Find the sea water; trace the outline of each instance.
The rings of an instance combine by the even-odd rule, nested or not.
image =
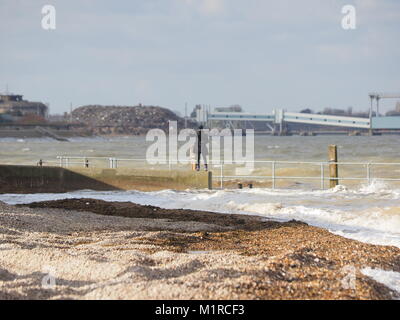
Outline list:
[[[0,200],[10,204],[31,203],[29,202],[72,198],[92,198],[110,201],[130,202],[172,209],[180,208],[211,211],[218,213],[230,213],[261,216],[267,219],[279,221],[286,221],[294,219],[306,222],[311,225],[324,228],[335,234],[372,244],[400,246],[400,189],[393,189],[381,182],[375,182],[354,189],[339,186],[332,190],[282,189],[271,189],[265,188],[218,190],[188,190],[184,191],[168,190],[150,192],[132,191],[99,191],[85,190],[65,193],[25,194],[0,194]]]
[[[12,204],[55,199],[87,197],[112,201],[126,201],[169,208],[180,208],[204,210],[216,212],[258,215],[268,219],[283,221],[295,219],[323,228],[345,237],[375,244],[400,246],[400,185],[388,182],[361,180],[351,184],[341,180],[342,185],[330,190],[319,190],[317,178],[315,185],[304,183],[288,185],[278,185],[278,189],[265,188],[213,190],[188,190],[184,191],[168,190],[153,192],[127,191],[99,192],[86,190],[60,194],[1,194],[0,200]],[[327,161],[327,145],[335,143],[338,147],[339,161],[358,162],[400,162],[399,136],[347,137],[349,136],[283,137],[255,136],[255,160],[314,161]],[[17,164],[35,164],[38,159],[57,161],[57,156],[78,156],[133,158],[144,158],[148,144],[144,137],[99,137],[97,138],[72,138],[70,142],[60,142],[49,139],[0,139],[0,163]],[[378,171],[372,169],[372,176],[379,174],[387,177],[400,178],[400,166],[387,168],[381,166]],[[347,175],[365,177],[365,167],[343,167],[339,167],[339,176]],[[295,164],[279,169],[281,174],[302,175],[301,168]],[[305,175],[319,175],[319,167],[308,170],[303,169]],[[256,168],[257,174],[268,172],[268,168]],[[107,162],[98,165],[108,166]]]

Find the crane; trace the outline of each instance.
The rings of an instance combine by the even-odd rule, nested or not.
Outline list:
[[[400,99],[400,93],[370,93],[369,96],[371,100],[370,113],[370,119],[372,118],[373,106],[373,101],[375,98],[376,102],[376,109],[377,111],[376,116],[379,117],[379,103],[380,99]]]

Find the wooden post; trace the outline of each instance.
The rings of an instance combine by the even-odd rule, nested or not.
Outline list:
[[[210,171],[208,171],[208,189],[211,190],[212,190],[212,172]]]
[[[328,151],[328,156],[329,162],[333,162],[329,165],[330,183],[330,188],[334,188],[335,187],[339,184],[338,177],[338,167],[337,163],[338,159],[337,154],[337,146],[335,145],[330,145]]]

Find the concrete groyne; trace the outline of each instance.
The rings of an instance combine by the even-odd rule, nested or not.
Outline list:
[[[166,189],[171,189],[182,190],[190,188],[197,188],[201,189],[211,187],[211,174],[204,172],[182,172],[162,170],[145,170],[121,168],[122,169],[112,169],[90,168],[69,169],[58,167],[45,167],[29,166],[7,165],[0,165],[0,193],[32,193],[65,192],[86,189],[99,190],[103,191],[108,190],[141,190],[146,191]]]

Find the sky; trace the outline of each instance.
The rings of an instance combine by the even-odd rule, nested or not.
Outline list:
[[[0,91],[5,92],[7,84],[10,92],[22,94],[26,100],[48,102],[52,113],[61,113],[73,107],[90,104],[115,105],[157,105],[184,112],[186,102],[190,111],[196,103],[218,107],[239,104],[248,112],[270,112],[275,108],[297,111],[306,108],[321,110],[326,107],[365,110],[369,107],[369,92],[400,92],[400,1],[396,0],[212,0],[58,0],[0,0]],[[343,5],[353,5],[356,10],[356,30],[346,30],[341,27]],[[42,29],[43,5],[53,5],[56,10],[56,30]],[[384,100],[382,104],[383,112],[393,108],[396,100]]]

